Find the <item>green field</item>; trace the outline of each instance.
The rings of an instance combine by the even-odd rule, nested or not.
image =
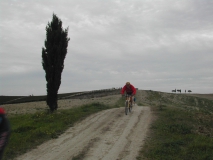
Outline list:
[[[144,159],[149,160],[213,160],[213,101],[212,99],[213,95],[205,97],[205,95],[200,95],[191,96],[193,95],[175,94],[167,94],[158,92],[148,91],[147,94],[147,99],[146,103],[150,101],[152,108],[154,115],[155,113],[156,118],[152,125],[151,125],[149,138],[147,138],[144,146],[139,155],[137,159],[140,160]],[[143,101],[138,103],[144,103]]]

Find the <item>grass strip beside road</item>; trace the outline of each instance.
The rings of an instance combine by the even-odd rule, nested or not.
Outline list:
[[[197,110],[189,110],[181,108],[173,107],[168,107],[164,106],[163,108],[154,107],[154,111],[158,117],[152,125],[151,127],[150,136],[152,138],[147,138],[146,142],[141,151],[139,156],[136,158],[139,160],[143,159],[150,160],[187,160],[191,159],[196,160],[213,160],[213,119],[212,113],[206,111],[206,112],[201,111]]]
[[[104,110],[112,108],[120,107],[123,102],[121,98],[114,106],[108,106],[101,103],[94,103],[85,105],[71,109],[63,110],[59,110],[53,113],[45,112],[40,112],[33,114],[17,115],[9,117],[10,122],[12,130],[10,139],[5,151],[3,159],[4,160],[14,159],[16,157],[32,149],[46,141],[51,139],[56,138],[65,131],[65,130],[74,125],[74,123],[83,119],[94,113]]]

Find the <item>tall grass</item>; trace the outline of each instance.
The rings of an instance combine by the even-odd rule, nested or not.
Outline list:
[[[12,130],[11,136],[8,145],[7,145],[3,159],[5,160],[12,159],[17,156],[24,153],[42,143],[53,138],[57,138],[61,134],[67,129],[72,126],[78,121],[83,119],[88,116],[99,111],[117,107],[124,101],[120,100],[113,106],[107,106],[103,104],[99,103],[94,103],[81,106],[76,108],[64,110],[59,110],[53,113],[45,112],[40,112],[33,114],[18,115],[10,117],[9,118]]]

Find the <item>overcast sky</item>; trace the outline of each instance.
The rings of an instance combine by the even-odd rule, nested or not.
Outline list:
[[[64,93],[122,87],[128,81],[141,90],[152,90],[166,92],[171,92],[172,89],[190,90],[194,93],[213,93],[213,0],[105,0],[15,0],[0,0],[0,95],[46,95],[46,87],[45,72],[42,67],[41,61],[42,61],[41,55],[46,37],[46,33],[45,29],[48,22],[51,22],[53,13],[57,15],[63,23],[63,29],[69,27],[68,37],[70,38],[67,55],[64,62],[65,66],[62,75],[62,82],[58,93]]]

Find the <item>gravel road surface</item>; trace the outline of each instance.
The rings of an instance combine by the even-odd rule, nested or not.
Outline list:
[[[137,155],[143,144],[143,142],[147,136],[148,131],[152,118],[151,110],[150,107],[143,106],[139,106],[135,105],[131,113],[127,115],[124,114],[124,107],[106,110],[92,115],[82,121],[77,123],[72,127],[67,130],[64,134],[60,135],[57,139],[53,139],[44,143],[36,148],[25,154],[18,157],[17,156],[17,160],[71,160],[74,156],[84,155],[83,159],[88,160],[132,160],[136,159]]]

